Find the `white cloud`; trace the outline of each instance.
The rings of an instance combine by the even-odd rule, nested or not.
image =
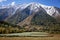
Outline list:
[[[0,2],[6,1],[8,0],[0,0]]]
[[[15,5],[15,2],[12,2],[11,4],[12,6]]]

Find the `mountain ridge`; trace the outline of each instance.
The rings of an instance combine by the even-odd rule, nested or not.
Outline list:
[[[2,16],[2,15],[1,16],[2,16],[2,19],[5,21],[9,22],[9,23],[12,23],[12,24],[19,24],[19,22],[22,22],[23,21],[24,22],[25,18],[26,20],[29,19],[30,17],[28,17],[32,15],[33,17],[32,16],[30,20],[34,17],[33,14],[36,15],[37,13],[40,14],[40,12],[42,12],[43,11],[45,13],[54,18],[54,19],[60,20],[60,12],[59,11],[60,11],[60,9],[56,7],[53,6],[46,6],[46,5],[43,5],[39,3],[35,3],[34,1],[33,3],[25,4],[24,5],[12,6],[14,10],[14,12],[10,14],[14,14],[9,16],[9,15],[7,15],[7,18],[3,19],[5,17],[4,15]],[[8,10],[5,10],[8,11]],[[11,11],[11,10],[9,12]],[[5,14],[5,12],[4,13]],[[7,7],[6,7],[7,8]],[[3,13],[3,12],[2,12]],[[39,12],[39,13],[38,13]],[[0,13],[1,14],[1,13]],[[6,13],[7,14],[7,13]],[[9,14],[9,13],[8,13]],[[4,16],[4,17],[3,17]],[[1,18],[0,19],[1,19]]]

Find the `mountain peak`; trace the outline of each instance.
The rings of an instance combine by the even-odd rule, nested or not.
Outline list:
[[[39,3],[33,2],[32,3],[24,4],[25,5],[20,5],[10,6],[6,6],[7,9],[3,9],[5,8],[5,6],[0,8],[0,10],[5,10],[3,11],[5,12],[1,11],[0,14],[4,14],[4,18],[6,16],[5,13],[7,14],[15,14],[16,13],[17,14],[16,12],[18,12],[18,14],[21,13],[23,12],[23,14],[29,14],[33,13],[40,12],[42,11],[47,13],[48,15],[56,17],[59,15],[60,17],[60,11],[59,13],[60,9],[59,8],[57,9],[53,6],[47,6]],[[14,8],[14,12],[13,10]],[[10,12],[11,10],[11,13]],[[10,13],[8,13],[8,12],[9,12]],[[8,15],[8,16],[9,16],[10,15]]]
[[[43,4],[35,2],[31,2],[30,4],[29,2],[29,5],[38,6],[44,5]]]

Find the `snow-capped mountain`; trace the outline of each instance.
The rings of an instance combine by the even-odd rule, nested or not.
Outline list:
[[[30,5],[31,6],[30,10],[37,12],[38,11],[43,9],[41,8],[45,9],[43,11],[45,10],[46,11],[48,15],[55,17],[59,16],[60,14],[60,9],[59,7],[59,12],[57,8],[57,7],[44,5],[39,3],[33,3],[35,2],[28,4],[28,7]]]
[[[33,2],[33,3],[29,3],[29,4],[23,4],[23,5],[14,5],[14,6],[8,6],[8,7],[0,7],[0,21],[1,19],[5,21],[8,21],[9,23],[17,24],[20,25],[20,24],[23,24],[24,21],[24,24],[27,23],[27,20],[30,24],[31,21],[36,15],[39,15],[39,17],[38,18],[41,18],[39,20],[41,19],[43,20],[45,18],[46,20],[50,20],[53,19],[54,21],[55,19],[60,20],[60,8],[54,7],[54,6],[47,6],[39,3],[35,3]],[[49,19],[50,18],[50,19]],[[29,20],[29,21],[28,20]]]

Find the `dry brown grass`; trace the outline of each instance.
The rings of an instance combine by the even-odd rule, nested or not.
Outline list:
[[[60,40],[60,34],[58,35],[54,35],[54,37],[0,37],[0,40]]]

